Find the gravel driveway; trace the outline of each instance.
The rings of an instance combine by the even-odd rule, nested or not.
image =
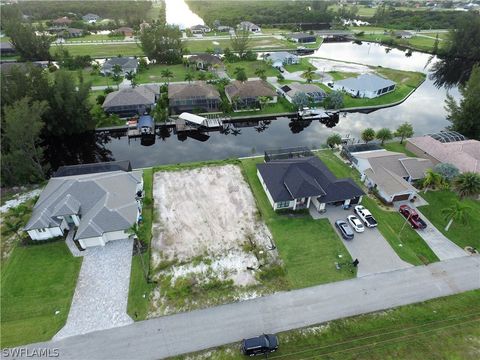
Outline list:
[[[104,247],[87,248],[83,261],[66,325],[55,335],[54,340],[99,330],[132,324],[133,320],[126,314],[129,288],[133,242],[132,238],[107,243]]]
[[[360,277],[377,273],[385,272],[412,267],[412,265],[402,260],[392,248],[377,228],[366,228],[363,233],[355,233],[354,240],[344,240],[342,237],[342,241],[349,252],[353,259],[358,259],[359,263],[356,276]],[[313,218],[328,218],[337,233],[339,232],[335,227],[335,221],[341,219],[347,221],[347,216],[354,214],[353,210],[344,210],[341,206],[337,207],[329,206],[324,214],[319,214],[315,208],[311,205],[310,212]]]

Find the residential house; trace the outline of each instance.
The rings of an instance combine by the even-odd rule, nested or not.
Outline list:
[[[169,84],[168,89],[169,109],[171,114],[178,114],[184,112],[218,112],[221,101],[220,95],[217,89],[212,85],[202,81],[198,81],[187,84]]]
[[[59,36],[68,37],[68,38],[81,37],[84,35],[84,30],[82,29],[72,28],[68,28],[61,32],[59,32]]]
[[[341,179],[337,179],[321,160],[315,156],[310,157],[274,160],[261,164],[257,164],[257,175],[270,203],[274,210],[287,209],[296,210],[308,208],[312,205],[319,211],[325,211],[328,205],[341,206],[348,206],[360,203],[364,193],[358,185],[350,178]]]
[[[433,164],[444,163],[449,163],[455,166],[462,172],[473,172],[480,173],[480,141],[467,139],[462,135],[458,133],[450,131],[434,134],[411,138],[407,139],[406,148],[419,156],[427,158],[431,160]]]
[[[253,23],[248,21],[243,21],[236,27],[240,30],[247,30],[253,33],[259,33],[261,32],[261,28]]]
[[[94,14],[90,13],[86,14],[87,15],[82,16],[83,21],[90,23],[95,23],[101,19],[99,15]]]
[[[134,30],[132,28],[128,27],[121,27],[117,29],[114,32],[118,34],[124,35],[126,37],[132,37],[134,34]]]
[[[53,25],[58,27],[58,26],[62,27],[63,26],[69,26],[73,21],[67,17],[65,16],[63,17],[61,17],[54,20],[52,22]]]
[[[81,175],[108,172],[117,171],[132,172],[131,162],[127,160],[117,160],[119,161],[114,161],[94,163],[60,166],[54,174],[53,177],[60,177]]]
[[[312,84],[290,83],[285,85],[280,88],[281,91],[289,102],[293,103],[293,99],[297,93],[305,93],[312,101],[316,103],[321,102],[325,98],[326,94],[319,86]]]
[[[354,167],[361,173],[361,179],[367,187],[378,190],[378,196],[387,203],[412,199],[417,194],[417,190],[411,185],[413,181],[424,178],[426,170],[433,167],[432,161],[426,159],[409,157],[402,153],[392,152],[383,150],[364,151],[351,153]]]
[[[0,45],[0,55],[4,56],[8,56],[16,54],[16,50],[14,46],[9,42],[1,42]]]
[[[216,30],[219,32],[230,32],[235,29],[233,29],[233,28],[229,26],[224,26],[220,25],[216,27]]]
[[[294,42],[302,44],[315,43],[317,39],[315,35],[310,34],[306,33],[296,33],[288,35],[288,39],[289,39]]]
[[[72,233],[73,240],[83,249],[95,246],[104,246],[107,242],[129,238],[129,230],[138,220],[141,213],[141,195],[143,188],[142,171],[127,172],[123,171],[112,171],[51,178],[39,198],[33,209],[31,217],[24,229],[33,241],[46,240],[63,235],[68,231]]]
[[[264,57],[265,60],[269,60],[272,62],[272,66],[279,69],[286,65],[298,64],[300,60],[298,56],[288,52],[282,51],[277,52],[267,53]]]
[[[134,88],[126,88],[111,92],[106,97],[102,105],[104,111],[109,114],[115,114],[121,117],[128,117],[136,115],[141,115],[152,110],[155,106],[160,94],[160,85],[142,85]]]
[[[204,70],[207,71],[212,69],[213,67],[218,68],[223,68],[223,64],[221,60],[217,56],[205,53],[200,54],[191,56],[190,56],[187,61],[191,64],[195,64],[196,68],[200,70]]]
[[[396,31],[393,33],[396,38],[407,39],[408,39],[412,38],[414,34],[408,31]]]
[[[129,72],[137,73],[138,69],[138,59],[131,57],[115,57],[113,58],[107,59],[104,63],[100,72],[104,75],[107,76],[113,73],[113,69],[115,65],[119,65],[121,67],[121,71],[120,75],[124,75]]]
[[[337,42],[353,40],[354,36],[352,31],[344,30],[319,30],[321,31],[316,31],[316,35],[317,35],[322,37],[324,42]]]
[[[38,61],[38,62],[6,62],[0,63],[0,72],[1,74],[10,75],[13,69],[18,69],[24,73],[28,73],[30,71],[31,67],[35,67],[44,68],[43,62]]]
[[[277,95],[273,87],[264,80],[252,80],[243,82],[238,81],[234,81],[225,87],[225,94],[229,101],[237,111],[244,110],[256,109],[260,107],[260,98],[262,97],[269,98],[268,103],[277,103]]]
[[[348,78],[343,80],[335,81],[332,86],[334,90],[348,92],[352,97],[363,98],[375,98],[394,91],[396,86],[395,82],[377,75],[375,74],[362,74],[355,78]]]
[[[192,34],[203,34],[211,31],[211,30],[208,26],[200,24],[199,25],[195,25],[191,27],[190,28],[190,32],[191,30]]]

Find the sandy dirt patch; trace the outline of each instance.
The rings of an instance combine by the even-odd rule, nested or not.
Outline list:
[[[310,63],[318,69],[320,69],[325,72],[336,71],[342,72],[361,73],[360,74],[373,72],[373,70],[365,65],[358,64],[352,63],[347,63],[333,60],[314,58],[309,59]]]

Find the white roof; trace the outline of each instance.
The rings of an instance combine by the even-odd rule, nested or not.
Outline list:
[[[204,125],[205,123],[206,118],[204,117],[189,113],[186,112],[179,114],[179,118],[183,120],[187,121],[200,125]]]

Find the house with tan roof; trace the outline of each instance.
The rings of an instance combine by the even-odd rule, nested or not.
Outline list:
[[[251,80],[243,82],[239,81],[234,81],[225,87],[225,92],[226,96],[236,111],[255,109],[260,108],[260,98],[263,97],[269,99],[268,103],[277,103],[277,95],[273,87],[264,80]]]
[[[480,173],[480,141],[474,140],[469,140],[462,136],[452,136],[451,132],[441,132],[441,133],[411,138],[406,140],[406,148],[419,156],[430,159],[434,165],[441,163],[449,163],[454,165],[462,172],[473,172]]]
[[[223,64],[220,58],[214,55],[206,53],[202,53],[202,54],[193,55],[188,58],[188,62],[195,65],[195,67],[199,70],[209,70],[214,67],[220,68],[224,68]]]
[[[155,106],[160,94],[160,85],[142,85],[134,88],[125,88],[109,93],[106,97],[102,107],[105,112],[109,114],[116,114],[121,117],[129,117],[135,115],[141,115],[152,110]]]
[[[221,101],[220,93],[218,91],[214,86],[203,81],[199,81],[186,84],[169,84],[168,89],[169,109],[171,114],[179,114],[185,112],[218,112]]]
[[[383,149],[379,150],[356,152],[351,153],[352,164],[361,173],[361,179],[365,184],[369,188],[377,190],[380,197],[387,203],[392,203],[398,201],[410,200],[417,194],[417,190],[412,184],[413,181],[424,178],[426,170],[433,167],[433,163],[427,159],[409,157],[402,153],[387,151]]]

